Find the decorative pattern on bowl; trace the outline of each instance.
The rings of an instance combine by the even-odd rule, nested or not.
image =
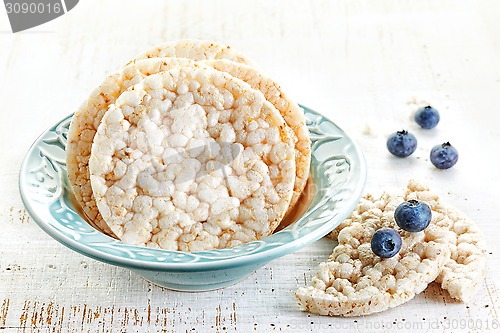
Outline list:
[[[312,142],[311,178],[316,189],[309,207],[299,219],[282,230],[263,239],[232,248],[190,253],[144,248],[126,244],[110,237],[93,228],[78,213],[68,181],[65,160],[65,148],[67,141],[67,134],[72,116],[67,117],[45,132],[38,138],[28,152],[21,168],[19,181],[21,196],[28,211],[38,225],[51,236],[70,248],[90,257],[112,264],[130,268],[171,271],[219,269],[247,264],[265,263],[271,260],[296,250],[322,237],[334,228],[352,211],[359,199],[366,179],[366,168],[363,156],[356,144],[339,128],[332,122],[320,114],[303,106]]]

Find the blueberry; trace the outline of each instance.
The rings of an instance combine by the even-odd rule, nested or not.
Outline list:
[[[398,157],[406,157],[412,154],[416,150],[417,144],[417,140],[415,136],[405,130],[401,130],[390,135],[387,141],[387,147],[389,151],[394,155]]]
[[[432,216],[431,210],[429,206],[423,202],[415,200],[410,200],[403,203],[398,206],[395,211],[394,216],[396,222],[399,227],[406,231],[413,232],[418,232],[424,230],[429,224],[431,220]]]
[[[416,121],[418,125],[425,129],[430,129],[435,127],[438,123],[440,119],[440,117],[439,113],[436,109],[431,106],[426,106],[418,109],[415,114],[415,121]]]
[[[388,258],[392,257],[397,254],[400,250],[402,245],[402,241],[401,237],[398,232],[394,229],[390,228],[381,228],[374,233],[371,240],[371,246],[373,253],[382,258]]]
[[[458,152],[455,147],[454,147],[448,142],[433,147],[430,153],[430,159],[432,163],[436,168],[441,169],[448,169],[455,165],[459,157]]]

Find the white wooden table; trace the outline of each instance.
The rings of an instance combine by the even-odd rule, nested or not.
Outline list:
[[[232,1],[107,1],[85,0],[63,17],[23,33],[11,34],[4,9],[0,9],[0,313],[0,332],[155,332],[252,332],[400,331],[403,327],[413,331],[483,331],[498,328],[500,308],[500,216],[499,212],[500,162],[500,26],[498,1]],[[489,271],[483,287],[470,304],[457,303],[435,284],[407,304],[379,314],[362,318],[333,318],[310,315],[299,310],[293,296],[294,289],[309,283],[319,262],[326,260],[334,244],[326,239],[271,263],[234,287],[203,293],[181,293],[162,289],[123,269],[97,262],[67,249],[45,234],[29,217],[20,200],[17,183],[20,164],[28,147],[41,132],[77,108],[86,96],[103,78],[146,47],[160,42],[180,38],[204,38],[226,42],[250,56],[264,70],[281,82],[298,101],[327,115],[356,138],[366,155],[369,171],[367,191],[378,193],[383,189],[400,188],[412,177],[431,186],[448,202],[457,206],[478,222],[489,243]],[[442,121],[433,131],[419,130],[409,117],[410,109],[406,103],[412,95],[430,100],[441,111]],[[419,147],[412,157],[405,159],[392,158],[385,149],[386,135],[404,127],[419,137]],[[460,160],[454,168],[444,172],[435,169],[428,160],[429,148],[445,141],[451,141],[460,151]]]

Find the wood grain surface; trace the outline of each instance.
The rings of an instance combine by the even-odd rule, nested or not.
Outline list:
[[[498,331],[500,326],[500,268],[499,159],[500,129],[500,3],[496,1],[389,1],[158,1],[83,0],[69,13],[53,21],[22,33],[11,34],[5,10],[0,10],[0,332],[324,332],[343,331],[398,332],[404,329],[413,332],[467,332]],[[358,141],[366,156],[369,172],[366,190],[373,193],[403,187],[411,177],[429,185],[441,195],[443,200],[458,207],[477,222],[486,235],[489,246],[489,270],[483,286],[472,302],[465,304],[454,301],[435,284],[409,303],[376,315],[357,318],[334,318],[312,315],[299,311],[292,291],[309,283],[319,263],[327,259],[335,244],[327,238],[272,262],[239,284],[225,289],[200,293],[180,293],[159,288],[127,270],[92,260],[66,248],[45,234],[28,215],[21,202],[17,185],[19,168],[26,151],[40,133],[76,109],[99,82],[145,48],[160,42],[181,38],[198,38],[218,40],[229,44],[251,57],[260,68],[281,83],[296,100],[328,116]],[[413,96],[431,101],[441,112],[441,123],[432,131],[421,130],[410,119],[412,108],[406,103]],[[413,131],[420,141],[416,153],[406,160],[391,157],[384,146],[387,135],[403,128]],[[429,163],[428,156],[431,147],[449,140],[461,153],[456,167],[440,172]]]

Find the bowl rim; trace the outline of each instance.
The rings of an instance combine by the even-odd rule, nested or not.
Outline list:
[[[106,263],[131,269],[179,272],[218,270],[259,263],[262,265],[272,260],[300,249],[324,236],[349,215],[358,203],[364,189],[367,177],[367,167],[366,160],[358,144],[341,128],[328,118],[308,107],[300,105],[304,109],[317,113],[337,127],[353,145],[355,154],[360,163],[357,183],[348,199],[344,200],[344,209],[330,220],[311,232],[284,244],[262,251],[257,251],[244,255],[231,258],[222,258],[204,262],[193,261],[189,262],[151,262],[138,259],[124,257],[99,251],[89,245],[71,238],[52,226],[41,217],[37,213],[27,198],[27,194],[23,185],[24,174],[26,174],[28,158],[42,136],[51,128],[72,116],[73,114],[66,117],[42,133],[33,143],[28,150],[23,160],[19,173],[18,182],[21,198],[28,213],[42,230],[50,236],[65,246],[83,255]],[[160,253],[167,250],[146,248]],[[192,252],[189,254],[202,254],[206,251]],[[181,251],[167,251],[171,252],[186,253]],[[133,246],[128,244],[121,243],[126,246]],[[110,236],[104,235],[112,240]]]

